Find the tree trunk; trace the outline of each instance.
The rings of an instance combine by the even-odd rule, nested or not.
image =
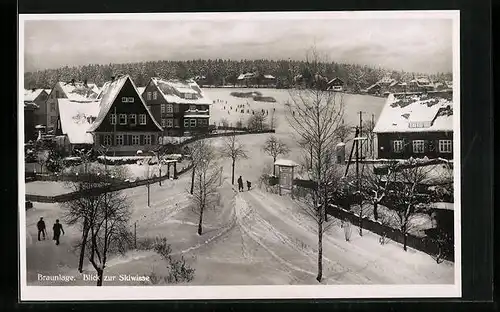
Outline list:
[[[204,208],[203,206],[201,207],[200,208],[200,214],[198,228],[198,235],[202,235],[202,224]]]
[[[273,176],[276,176],[276,171],[275,173],[276,169],[276,166],[274,164],[276,161],[276,157],[273,157]]]
[[[195,167],[193,166],[192,170],[191,183],[190,194],[193,195],[194,189],[195,172]]]
[[[88,236],[88,230],[86,225],[84,225],[83,234],[81,244],[82,244],[81,247],[80,251],[79,262],[78,270],[81,274],[83,270],[82,271],[83,266],[85,251],[86,243]]]
[[[235,165],[235,161],[233,158],[232,165],[232,185],[234,185],[234,177]]]
[[[373,213],[375,221],[378,221],[378,203],[376,202],[374,202],[373,207]]]
[[[404,251],[407,251],[407,237],[406,230],[403,234],[403,247]]]
[[[321,282],[322,278],[322,252],[323,254],[322,245],[322,240],[323,232],[322,221],[321,219],[318,223],[318,273],[316,279],[319,282]],[[322,217],[323,216],[320,216],[320,220]]]
[[[150,185],[148,182],[147,187],[147,199],[148,207],[150,207]]]
[[[97,285],[98,286],[102,286],[103,280],[103,276],[104,270],[100,269],[97,269],[98,276]]]

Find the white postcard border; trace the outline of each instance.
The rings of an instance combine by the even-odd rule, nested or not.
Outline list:
[[[454,176],[455,258],[454,266],[455,283],[444,285],[340,285],[270,286],[266,285],[246,286],[72,286],[28,286],[26,270],[26,223],[24,166],[24,127],[24,112],[22,105],[18,105],[18,192],[20,265],[20,301],[67,301],[90,300],[159,300],[230,299],[305,299],[328,298],[336,299],[367,298],[427,298],[458,297],[462,296],[461,255],[461,230],[460,157],[454,158]],[[169,20],[242,19],[262,20],[309,19],[333,18],[340,19],[451,19],[453,23],[453,65],[454,137],[454,154],[460,156],[460,32],[459,24],[460,12],[455,9],[445,11],[366,11],[322,12],[285,12],[211,13],[201,13],[89,14],[19,14],[18,50],[19,70],[18,74],[19,86],[18,92],[20,104],[24,95],[24,22],[31,20],[108,20],[114,19],[151,20]]]

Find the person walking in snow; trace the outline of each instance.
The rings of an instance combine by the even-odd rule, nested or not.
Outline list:
[[[251,188],[251,182],[247,180],[246,182],[247,184],[247,186],[248,192]]]
[[[238,189],[239,191],[243,191],[244,190],[242,176],[240,176],[237,181],[238,183]]]
[[[40,217],[40,219],[37,223],[38,233],[38,241],[40,241],[40,234],[44,235],[43,236],[44,241],[46,237],[46,226],[44,220],[43,222],[43,217]]]
[[[65,233],[62,226],[59,222],[59,219],[57,219],[56,222],[53,227],[53,231],[54,235],[53,239],[56,241],[56,245],[59,245],[59,239],[62,231],[63,236]]]

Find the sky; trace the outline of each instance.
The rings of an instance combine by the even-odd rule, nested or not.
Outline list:
[[[304,60],[308,49],[313,46],[330,61],[376,66],[399,70],[425,73],[452,72],[452,20],[443,18],[425,19],[363,19],[329,18],[303,19],[297,18],[225,19],[212,17],[199,19],[151,20],[101,20],[28,20],[24,22],[24,72],[66,66],[165,60],[218,59],[287,59]]]

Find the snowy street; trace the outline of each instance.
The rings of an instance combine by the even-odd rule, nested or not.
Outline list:
[[[223,183],[220,189],[220,204],[216,208],[207,210],[204,217],[204,233],[200,236],[196,233],[198,216],[193,210],[188,195],[191,174],[185,174],[177,180],[164,181],[161,186],[157,184],[151,185],[151,207],[147,208],[147,191],[145,186],[124,190],[132,204],[131,232],[136,221],[138,239],[159,235],[167,237],[175,255],[182,255],[196,269],[195,278],[190,284],[199,285],[316,284],[317,238],[315,222],[288,197],[268,193],[258,188],[257,180],[263,167],[272,160],[264,156],[257,146],[265,140],[266,135],[250,135],[241,137],[247,146],[252,147],[249,151],[249,159],[238,161],[235,175],[253,181],[254,186],[250,191],[238,192],[230,183],[230,160],[224,160]],[[453,263],[444,262],[438,265],[429,255],[410,249],[404,253],[402,246],[392,241],[384,245],[379,245],[378,236],[365,230],[361,238],[353,225],[351,242],[346,242],[340,221],[330,218],[334,224],[324,234],[323,254],[324,278],[322,284],[453,284],[454,274]],[[62,217],[62,211],[58,204],[48,204],[34,203],[34,208],[27,211],[27,260],[29,285],[54,284],[54,282],[37,281],[37,273],[48,274],[64,273],[77,276],[78,257],[71,247],[81,236],[79,228],[65,226],[66,235],[61,236],[61,246],[55,246],[52,240],[37,242],[35,223],[41,215],[47,223],[49,238],[52,232],[50,228],[55,220]],[[148,274],[152,271],[161,272],[162,260],[152,252],[130,251],[124,256],[111,256],[105,274]],[[94,282],[88,282],[78,279],[70,285],[93,285]],[[93,269],[86,261],[86,273],[92,273]],[[216,146],[222,139],[213,139]],[[105,285],[112,285],[119,282],[105,282]],[[140,282],[125,282],[129,285]]]

